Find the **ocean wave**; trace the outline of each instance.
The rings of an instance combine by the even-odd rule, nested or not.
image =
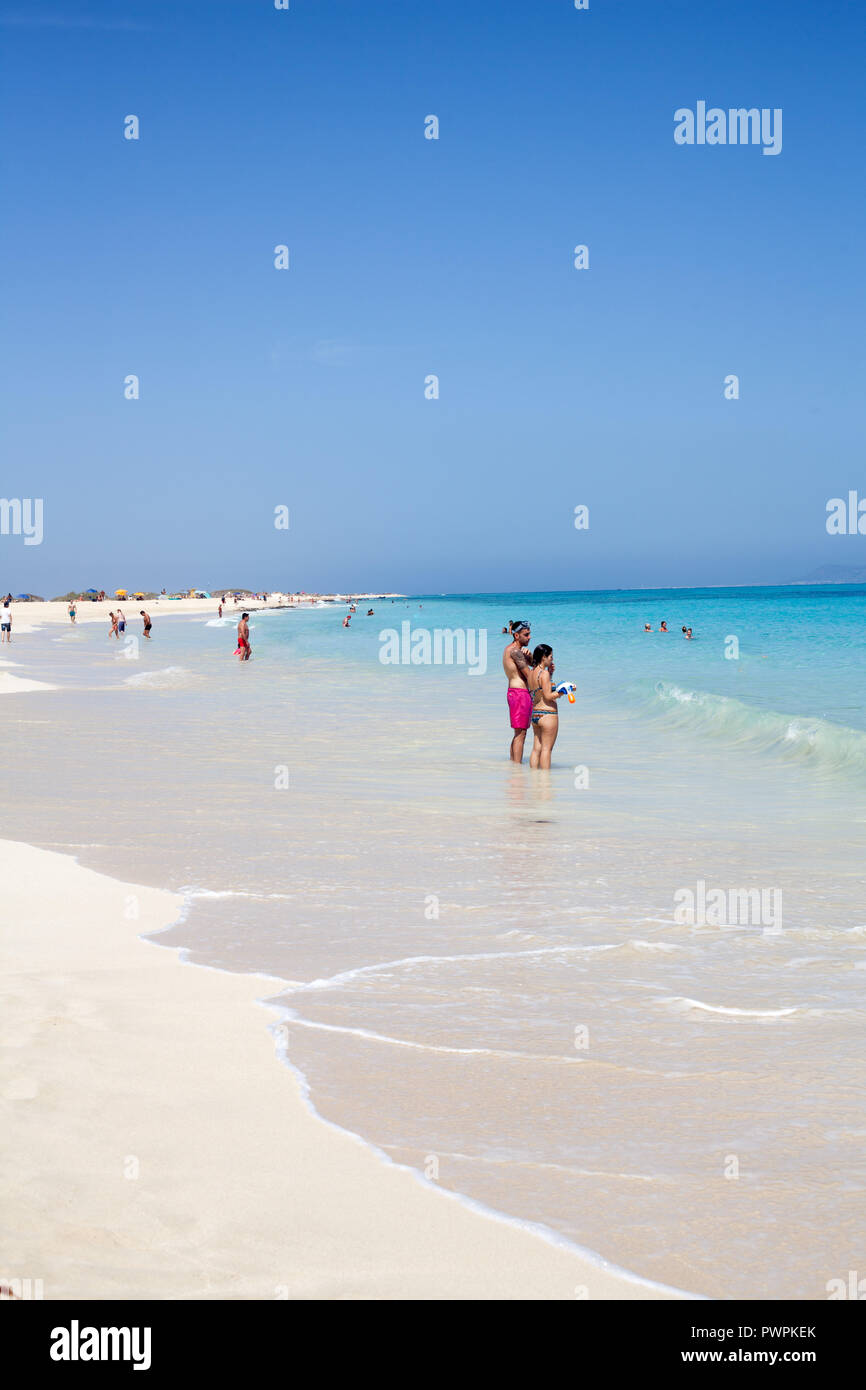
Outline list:
[[[313,1030],[355,1037],[360,1039],[429,1053],[468,1056],[483,1056],[531,1062],[548,1062],[585,1065],[584,1059],[570,1054],[534,1054],[521,1051],[483,1047],[459,1047],[436,1043],[429,1043],[383,1034],[360,1027],[354,1027],[303,1018],[291,1009],[285,1009],[286,1014],[292,1025]]]
[[[128,686],[151,689],[173,689],[182,687],[196,679],[194,673],[184,668],[175,666],[171,666],[157,670],[141,672],[127,677],[123,683]]]
[[[326,990],[352,983],[359,978],[390,974],[400,969],[431,966],[459,966],[467,963],[499,961],[523,961],[551,956],[586,955],[619,950],[675,951],[681,948],[673,944],[649,942],[639,939],[629,939],[619,942],[574,945],[564,944],[534,949],[497,952],[477,952],[448,955],[423,955],[401,958],[360,966],[337,973],[329,977],[313,979],[297,988],[305,991]]]
[[[263,901],[273,899],[290,900],[294,895],[290,894],[273,892],[269,893],[258,893],[241,890],[214,890],[186,888],[180,890],[185,898],[192,899],[216,899],[241,898],[259,900]]]
[[[671,1011],[683,1013],[695,1010],[721,1015],[768,1019],[788,1016],[804,1011],[795,1006],[773,1010],[759,1009],[749,1009],[733,1006],[712,1005],[692,998],[680,996],[672,996],[658,1001],[668,1007]],[[823,1012],[812,1010],[811,1012]]]
[[[751,752],[767,752],[829,771],[866,772],[866,732],[831,722],[816,716],[793,716],[751,706],[735,698],[687,688],[659,680],[650,701],[650,711],[664,719],[667,725],[690,729],[727,742],[730,746]]]

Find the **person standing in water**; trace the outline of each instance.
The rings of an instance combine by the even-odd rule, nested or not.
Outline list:
[[[74,625],[76,621],[76,605],[73,599],[68,606],[68,613],[72,625]]]
[[[148,613],[144,610],[140,610],[140,615],[143,619],[143,637],[150,640],[151,634],[152,622]]]
[[[538,769],[549,769],[551,765],[551,755],[558,733],[558,712],[556,703],[561,697],[563,692],[554,690],[552,684],[554,665],[552,648],[546,644],[541,644],[535,648],[532,659],[533,663],[529,687],[533,708],[531,717],[534,737],[529,766]]]
[[[238,644],[236,652],[240,661],[245,661],[250,659],[251,649],[249,638],[249,613],[245,612],[238,624],[237,634]]]
[[[8,597],[0,613],[0,643],[4,642],[11,645],[11,636],[12,618],[10,602]]]
[[[109,636],[119,640],[118,627],[118,616],[111,610],[109,614],[110,620],[110,629]]]
[[[508,680],[507,697],[511,726],[513,733],[510,749],[510,758],[513,762],[522,763],[526,733],[530,724],[532,709],[532,701],[527,687],[530,671],[528,648],[530,637],[530,625],[520,620],[511,623],[512,639],[504,649],[502,661],[504,671]]]

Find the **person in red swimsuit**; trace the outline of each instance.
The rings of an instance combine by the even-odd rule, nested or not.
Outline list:
[[[249,638],[249,613],[243,613],[237,629],[238,639],[238,645],[235,653],[242,662],[250,659],[251,649]]]

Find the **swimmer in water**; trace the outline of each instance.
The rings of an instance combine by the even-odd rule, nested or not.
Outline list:
[[[668,632],[668,627],[666,621],[662,620],[661,622],[659,632]]]
[[[510,761],[517,763],[522,763],[526,733],[531,724],[532,702],[528,689],[531,664],[528,645],[530,638],[530,625],[521,619],[509,624],[512,639],[504,650],[502,660],[503,668],[508,681],[507,699],[512,736],[510,751]]]
[[[531,719],[534,737],[529,766],[536,769],[549,769],[551,764],[551,753],[557,737],[559,717],[556,703],[561,697],[563,692],[553,690],[552,683],[554,664],[552,648],[547,644],[540,644],[533,652],[532,667],[528,689],[532,703]]]

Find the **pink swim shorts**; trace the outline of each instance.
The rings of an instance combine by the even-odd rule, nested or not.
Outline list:
[[[523,688],[508,688],[507,697],[510,715],[511,727],[516,730],[524,730],[529,728],[531,720],[532,704],[532,699],[527,689]]]

